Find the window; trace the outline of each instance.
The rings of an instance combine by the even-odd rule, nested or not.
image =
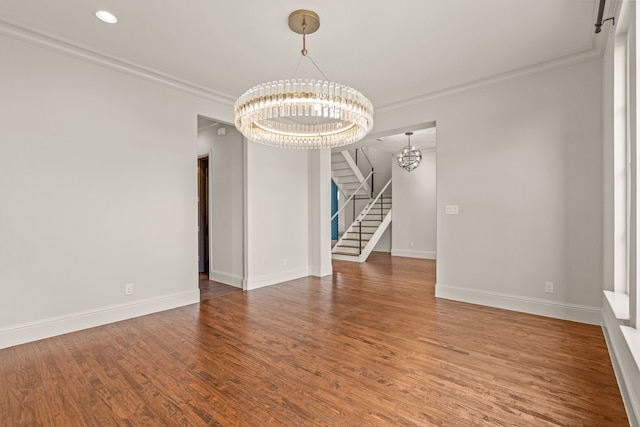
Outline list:
[[[638,153],[636,149],[636,81],[637,77],[636,56],[636,2],[624,2],[619,21],[615,28],[614,51],[614,88],[613,105],[614,109],[613,130],[614,230],[613,250],[614,254],[614,288],[613,297],[616,302],[616,315],[622,319],[628,319],[630,325],[637,328],[638,324],[637,308],[638,304],[637,286],[638,268],[640,264],[640,253],[638,246],[638,226],[640,222],[640,211],[637,207],[639,185],[636,170],[638,162]]]

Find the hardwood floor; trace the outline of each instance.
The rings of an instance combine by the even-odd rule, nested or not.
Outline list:
[[[434,298],[435,262],[375,254],[367,264],[335,262],[333,277],[300,279],[253,291],[207,297],[202,303],[19,346],[0,351],[0,426],[109,426],[114,425],[147,426],[195,425],[200,426],[367,426],[374,425],[469,426],[624,426],[628,423],[600,327],[442,300]]]
[[[242,289],[210,280],[209,281],[207,273],[199,273],[200,300],[204,301],[211,298],[214,298],[235,293],[241,293]]]

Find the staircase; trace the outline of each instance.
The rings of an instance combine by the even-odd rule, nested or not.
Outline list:
[[[391,179],[376,198],[369,201],[365,207],[332,249],[332,259],[359,262],[364,262],[368,257],[391,222],[392,217],[391,202],[391,197],[382,197],[382,195],[390,184]]]
[[[349,152],[345,150],[340,152],[333,152],[331,159],[332,164],[331,171],[332,178],[340,190],[347,198],[351,196],[356,192],[361,195],[369,195],[371,191],[370,185],[366,181],[368,177],[364,177],[360,169],[356,164]]]

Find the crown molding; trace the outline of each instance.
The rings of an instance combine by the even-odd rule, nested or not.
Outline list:
[[[407,99],[377,107],[375,112],[386,112],[402,108],[473,89],[487,86],[541,72],[557,69],[601,58],[606,47],[609,34],[615,31],[614,27],[610,21],[609,26],[598,35],[593,30],[588,48],[578,52],[513,70],[440,90],[420,95]],[[619,17],[621,0],[612,0],[606,10],[607,17]],[[594,5],[593,19],[596,20],[599,2],[597,0]]]
[[[90,48],[59,37],[54,36],[35,29],[19,25],[0,19],[0,34],[35,45],[53,50],[84,60],[119,71],[123,72],[158,83],[232,107],[235,101],[233,97],[150,68],[144,67],[116,57],[104,54]]]
[[[235,97],[196,84],[180,78],[109,55],[104,54],[88,47],[44,32],[39,30],[0,19],[0,34],[22,41],[61,52],[65,54],[152,81],[232,107],[235,101]],[[608,31],[602,31],[603,38],[591,37],[591,48],[559,58],[527,66],[514,70],[417,96],[396,102],[376,107],[375,111],[381,113],[407,107],[469,90],[483,87],[537,73],[564,67],[600,58],[604,50],[608,34],[612,31],[610,26]],[[608,8],[610,12],[617,12],[618,1],[614,0]]]
[[[555,59],[523,67],[518,69],[476,80],[437,91],[421,95],[393,103],[384,105],[376,108],[375,112],[386,112],[433,100],[439,98],[478,88],[480,88],[529,75],[561,68],[601,58],[601,54],[600,50],[590,48],[580,52]]]

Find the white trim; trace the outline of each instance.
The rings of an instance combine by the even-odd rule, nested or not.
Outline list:
[[[601,54],[600,50],[594,49],[587,49],[580,52],[544,62],[523,67],[512,71],[506,72],[436,91],[420,95],[394,103],[376,107],[376,112],[381,113],[411,106],[421,103],[473,89],[484,87],[502,82],[556,69],[562,68],[581,63],[601,58]]]
[[[561,319],[597,325],[601,325],[601,308],[526,297],[487,291],[436,284],[435,289],[435,297],[482,305]]]
[[[620,329],[623,335],[635,362],[637,370],[640,370],[640,331],[632,327],[628,326],[620,325]]]
[[[0,349],[38,340],[120,321],[153,313],[176,308],[187,305],[199,303],[200,299],[200,290],[193,290],[184,292],[169,294],[157,297],[140,300],[129,303],[112,305],[31,322],[14,325],[0,329]]]
[[[159,71],[146,67],[112,56],[101,53],[89,47],[28,27],[0,19],[0,33],[12,38],[39,46],[44,47],[91,62],[153,81],[208,99],[213,100],[232,107],[235,101],[233,97]]]
[[[87,46],[46,33],[40,30],[0,19],[0,33],[18,40],[27,42],[54,50],[111,68],[119,70],[193,94],[222,103],[231,107],[235,101],[235,97],[196,84],[153,69],[141,66],[125,60],[101,53]],[[378,113],[411,106],[415,104],[477,88],[541,72],[569,66],[601,57],[602,48],[596,44],[593,48],[583,50],[579,52],[540,63],[527,66],[507,72],[421,95],[394,103],[375,107]]]
[[[424,259],[436,260],[436,251],[419,251],[415,250],[395,249],[391,249],[391,255],[393,256],[404,257]]]
[[[246,281],[246,290],[251,290],[284,282],[300,278],[309,276],[309,268],[299,268],[299,269],[283,271],[275,273],[260,276],[248,277]]]
[[[323,277],[327,276],[332,275],[333,271],[332,266],[330,263],[329,265],[321,266],[310,266],[310,275],[318,277]]]
[[[640,426],[640,373],[633,354],[624,335],[624,330],[625,326],[620,325],[621,321],[616,316],[607,298],[604,298],[602,316],[603,331],[618,384],[627,414],[631,426]]]
[[[352,256],[348,255],[337,254],[333,253],[332,255],[332,259],[342,261],[357,262],[361,263],[365,261],[366,260],[361,259],[361,256],[357,255]]]
[[[248,240],[249,221],[248,208],[249,204],[248,199],[249,191],[248,180],[249,182],[248,167],[248,141],[246,137],[242,136],[242,155],[243,161],[242,166],[243,170],[242,172],[243,176],[242,180],[243,192],[243,204],[242,208],[243,220],[243,271],[242,289],[246,291],[248,288],[249,264],[250,255],[249,254],[249,238]]]
[[[242,288],[243,278],[242,276],[238,275],[231,274],[215,270],[210,270],[209,276],[210,280],[211,280],[235,287]]]
[[[618,292],[608,291],[604,290],[604,295],[614,313],[616,318],[623,321],[628,322],[630,318],[629,317],[629,299],[628,295]]]
[[[348,150],[344,150],[339,153],[343,156],[344,160],[349,166],[351,170],[358,180],[360,185],[366,180],[362,172],[355,162]],[[368,187],[368,183],[363,186],[363,189],[367,191],[367,193],[371,191]]]

